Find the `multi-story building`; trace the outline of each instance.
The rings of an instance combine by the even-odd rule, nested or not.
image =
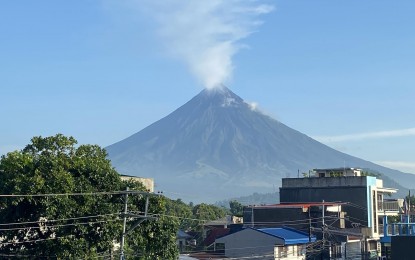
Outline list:
[[[402,211],[403,203],[403,199],[390,199],[391,195],[397,192],[397,189],[383,187],[383,181],[373,176],[365,175],[361,169],[353,168],[335,168],[331,169],[314,169],[313,174],[303,178],[286,178],[282,179],[282,186],[280,189],[280,203],[293,203],[320,202],[325,201],[346,203],[341,207],[345,214],[345,227],[344,234],[348,234],[347,229],[352,230],[360,230],[359,240],[365,241],[362,245],[362,251],[369,252],[376,254],[380,254],[380,247],[379,238],[383,236],[383,217],[397,215]],[[338,234],[343,233],[340,230]]]
[[[383,187],[383,181],[373,176],[363,176],[361,169],[351,168],[336,168],[332,169],[314,169],[314,175],[307,178],[286,178],[282,179],[282,186],[280,189],[280,203],[307,202],[319,202],[323,201],[338,202],[344,202],[343,209],[347,213],[346,218],[346,227],[352,227],[361,226],[369,228],[369,236],[377,238],[382,232],[383,215],[397,215],[400,209],[403,205],[403,200],[396,200],[388,199],[390,195],[397,192],[397,189]]]

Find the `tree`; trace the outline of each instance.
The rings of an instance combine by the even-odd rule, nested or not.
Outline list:
[[[149,202],[148,215],[150,218],[144,221],[129,234],[126,239],[127,248],[126,251],[126,258],[129,259],[157,260],[174,259],[178,259],[179,253],[176,244],[176,236],[179,225],[178,219],[167,214],[166,202],[171,201],[163,196],[153,195],[148,195]],[[132,195],[128,198],[129,204],[129,211],[143,214],[145,211],[145,207],[147,196],[139,195]],[[131,180],[123,182],[123,187],[124,189],[128,188],[134,190],[144,190],[142,183]],[[127,231],[136,222],[132,220],[127,227]]]
[[[88,258],[107,251],[112,245],[112,241],[119,229],[119,222],[115,221],[117,209],[114,203],[107,203],[113,200],[112,195],[98,196],[28,196],[2,197],[0,201],[0,223],[24,223],[26,224],[10,225],[10,229],[4,233],[5,241],[0,249],[1,252],[11,254],[23,254],[41,256],[53,256],[65,258],[79,257]],[[16,151],[1,157],[0,164],[0,193],[26,195],[76,193],[112,191],[117,190],[120,184],[120,178],[107,159],[105,151],[97,146],[91,145],[82,145],[75,149],[76,139],[59,134],[52,137],[34,137],[31,144],[27,145],[22,151]],[[82,219],[73,219],[79,216],[96,216]],[[88,221],[88,225],[78,224]]]
[[[81,145],[76,148],[77,140],[60,134],[50,137],[34,137],[22,151],[16,151],[0,157],[0,194],[19,194],[15,196],[0,196],[0,221],[3,225],[2,240],[0,247],[0,253],[9,255],[67,259],[95,259],[101,255],[107,255],[112,248],[114,241],[119,241],[122,231],[122,222],[119,214],[122,208],[122,196],[117,191],[123,190],[129,185],[134,189],[145,190],[141,184],[121,181],[119,174],[115,171],[107,157],[105,150],[95,145]],[[158,220],[144,223],[135,231],[128,245],[130,249],[144,248],[147,255],[157,256],[151,259],[174,259],[165,256],[176,256],[175,239],[178,225],[171,219],[161,215],[165,210],[165,197],[151,197],[151,214],[158,214]],[[143,210],[144,198],[136,196],[130,199],[136,210]],[[149,240],[150,234],[154,235],[157,239]]]
[[[168,215],[177,217],[180,223],[179,226],[180,229],[187,231],[192,227],[195,221],[192,219],[194,219],[192,210],[192,206],[185,203],[180,199],[176,199],[178,200],[166,200],[166,214]]]
[[[202,203],[197,205],[193,208],[193,213],[194,217],[200,220],[208,221],[210,220],[214,220],[225,217],[227,212],[226,209],[218,207],[214,205],[204,204],[206,203]]]
[[[230,210],[232,214],[233,215],[238,217],[242,217],[243,215],[243,208],[244,206],[239,202],[235,200],[233,200],[229,202]]]

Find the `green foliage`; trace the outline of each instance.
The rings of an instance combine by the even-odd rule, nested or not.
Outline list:
[[[1,212],[0,217],[1,223],[29,222],[36,222],[24,225],[22,229],[10,230],[3,234],[7,241],[14,240],[20,242],[6,244],[1,248],[1,252],[11,254],[16,253],[46,256],[52,255],[63,258],[74,257],[92,257],[98,253],[107,251],[112,245],[112,238],[116,236],[120,226],[112,213],[117,212],[115,205],[107,202],[112,201],[112,196],[64,196],[34,197],[17,197],[1,198],[0,203]],[[1,158],[0,165],[0,194],[44,194],[107,191],[118,190],[120,183],[120,178],[107,160],[105,151],[97,146],[85,145],[75,148],[76,140],[62,135],[58,135],[51,137],[34,137],[31,144],[27,145],[22,151],[9,153]],[[91,225],[75,225],[86,220],[84,219],[70,221],[71,225],[62,226],[61,222],[55,220],[72,218],[76,216],[90,216],[94,215],[105,215],[91,220]],[[46,240],[42,243],[27,242],[32,240]],[[44,220],[44,228],[39,227],[39,220]]]
[[[193,216],[197,219],[210,221],[208,220],[215,220],[226,216],[227,212],[226,209],[212,205],[211,205],[203,203],[196,205],[193,209]]]
[[[149,202],[148,213],[149,218],[145,220],[128,234],[126,238],[126,259],[141,259],[145,260],[150,259],[160,260],[169,259],[178,259],[178,249],[176,245],[176,236],[179,225],[179,221],[166,215],[167,209],[166,204],[170,200],[162,196],[152,195],[148,197]],[[128,211],[142,216],[145,212],[147,195],[130,195],[128,198]],[[123,182],[123,189],[129,188],[131,190],[145,190],[141,183],[132,180]],[[127,228],[128,231],[136,222],[138,220],[129,221]]]
[[[382,174],[380,173],[371,172],[367,170],[364,171],[360,174],[363,176],[368,176],[380,178],[382,177]]]
[[[227,209],[213,205],[203,203],[193,206],[193,203],[186,204],[180,199],[175,200],[166,200],[166,215],[177,217],[180,223],[179,228],[185,231],[196,231],[201,230],[201,228],[205,222],[219,219],[225,217],[229,212]]]
[[[343,176],[343,172],[341,171],[331,171],[330,173],[330,177],[342,177]]]
[[[4,226],[8,228],[0,234],[4,239],[0,248],[0,253],[10,255],[30,255],[36,258],[81,259],[95,259],[100,255],[109,254],[115,241],[119,241],[122,230],[122,222],[119,214],[123,207],[122,196],[117,194],[105,194],[96,195],[97,192],[107,192],[123,190],[127,187],[137,190],[145,190],[140,183],[132,181],[121,181],[119,174],[112,167],[105,150],[95,145],[81,145],[76,147],[76,139],[59,134],[51,137],[34,137],[22,151],[15,151],[1,157],[0,164],[0,194],[18,194],[31,196],[0,197],[0,223],[23,223],[23,224]],[[178,225],[177,220],[162,216],[166,211],[166,198],[154,196],[150,200],[149,212],[158,218],[144,222],[127,237],[127,245],[132,259],[140,259],[135,252],[143,252],[141,259],[176,259],[178,255],[175,240]],[[133,210],[144,212],[145,197],[132,194],[129,199],[129,206]],[[36,194],[64,194],[67,193],[95,193],[95,195],[71,196],[32,196]],[[129,227],[134,219],[129,219]]]
[[[238,217],[242,217],[243,215],[243,208],[244,206],[242,204],[235,200],[233,200],[229,202],[230,210],[232,214],[233,215]]]
[[[179,199],[175,200],[167,200],[166,203],[166,214],[172,216],[178,217],[179,224],[179,228],[185,231],[189,231],[192,226],[194,226],[194,224],[195,220],[193,220],[194,216],[192,211],[193,207],[192,205],[188,205],[181,200],[182,199]]]

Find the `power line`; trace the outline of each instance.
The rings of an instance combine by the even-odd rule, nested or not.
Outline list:
[[[109,195],[123,195],[128,193],[129,194],[140,194],[145,195],[160,196],[160,194],[151,193],[143,191],[136,191],[130,190],[132,191],[119,191],[99,192],[95,192],[75,193],[61,193],[41,194],[0,194],[0,197],[44,197],[65,196],[90,196]]]
[[[120,215],[122,213],[108,213],[110,214],[93,215],[89,216],[77,217],[63,219],[49,220],[48,219],[36,221],[23,222],[5,223],[0,224],[0,226],[20,225],[29,224],[39,224],[49,222],[56,222],[65,221],[82,219],[91,218],[105,217],[106,216]]]
[[[17,230],[34,229],[53,228],[64,227],[68,226],[85,225],[91,224],[104,223],[112,221],[118,221],[118,219],[113,219],[111,220],[104,220],[100,221],[86,222],[74,223],[57,225],[41,226],[29,227],[11,228],[0,229],[0,231],[12,231]]]

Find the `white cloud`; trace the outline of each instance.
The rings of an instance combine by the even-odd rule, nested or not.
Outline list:
[[[403,172],[411,173],[415,174],[415,162],[411,162],[395,161],[375,161],[374,163],[390,168],[402,171]]]
[[[159,23],[159,35],[172,55],[186,63],[191,71],[201,82],[207,88],[214,88],[228,82],[231,78],[234,67],[231,58],[244,46],[238,42],[249,36],[261,22],[257,17],[275,10],[273,6],[265,4],[260,4],[258,0],[159,0],[134,0],[135,6]]]
[[[349,141],[363,140],[368,139],[387,138],[396,137],[411,136],[415,136],[415,128],[409,128],[407,129],[402,129],[386,131],[371,132],[363,133],[350,134],[346,135],[328,136],[314,136],[313,138],[321,142],[326,143],[340,142]]]
[[[256,102],[246,102],[252,111],[257,111],[258,107],[258,103]]]

